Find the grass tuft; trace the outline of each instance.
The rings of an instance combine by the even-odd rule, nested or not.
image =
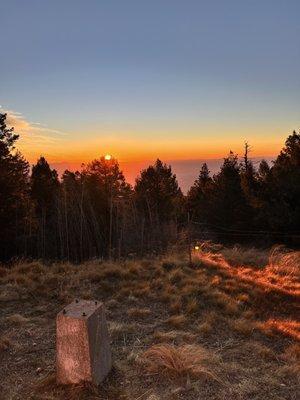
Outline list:
[[[210,353],[200,346],[194,345],[187,345],[175,346],[167,344],[159,344],[151,347],[143,353],[140,360],[147,374],[154,375],[162,375],[169,378],[191,378],[216,379],[216,377],[210,370],[207,365],[211,355]]]
[[[19,314],[13,314],[6,317],[6,320],[10,323],[17,325],[23,325],[30,321],[29,319]]]

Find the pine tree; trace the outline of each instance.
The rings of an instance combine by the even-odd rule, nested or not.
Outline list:
[[[31,191],[31,197],[34,202],[36,215],[38,219],[38,223],[39,227],[37,244],[38,248],[38,256],[45,258],[54,258],[58,256],[59,252],[59,248],[57,228],[58,216],[58,206],[60,186],[56,170],[50,168],[49,164],[44,157],[40,157],[37,162],[32,168],[32,172],[30,181]]]
[[[287,139],[284,147],[275,161],[270,173],[268,181],[268,198],[269,202],[268,223],[272,230],[287,232],[299,231],[300,223],[300,137],[300,133],[293,132]]]
[[[135,188],[138,205],[143,209],[148,220],[154,222],[159,223],[170,220],[178,214],[178,205],[182,197],[182,193],[179,187],[175,174],[173,174],[171,167],[163,164],[158,158],[154,165],[142,171],[140,177],[137,178]]]
[[[262,183],[266,182],[269,176],[270,172],[270,167],[267,161],[263,159],[260,163],[259,165],[258,172],[258,178],[261,183]]]
[[[210,198],[212,190],[212,179],[210,176],[210,172],[206,163],[203,163],[200,171],[199,176],[190,189],[187,195],[187,206],[189,211],[192,218],[200,222],[208,222],[208,216],[210,203],[211,199]]]
[[[141,176],[136,179],[135,190],[137,207],[140,213],[140,217],[144,220],[148,227],[148,247],[159,247],[165,244],[173,236],[177,234],[176,227],[177,221],[181,216],[183,208],[183,196],[178,184],[176,177],[171,168],[157,159],[156,163],[141,171]]]
[[[225,158],[223,164],[219,173],[214,176],[213,183],[213,192],[210,213],[210,220],[214,222],[214,224],[224,229],[242,229],[249,226],[250,214],[245,195],[242,188],[240,172],[240,168],[237,155],[230,151],[229,156]]]
[[[257,227],[256,220],[257,211],[260,205],[259,194],[259,183],[256,171],[252,161],[249,158],[249,154],[251,150],[250,145],[245,141],[245,149],[244,154],[243,161],[240,166],[241,185],[245,198],[247,205],[247,221],[245,221],[245,225],[247,225],[247,229],[253,228],[255,229]]]
[[[0,114],[0,229],[1,233],[0,250],[0,260],[5,260],[16,255],[26,247],[27,234],[26,227],[26,215],[28,208],[30,208],[28,193],[28,178],[29,168],[28,164],[19,152],[15,150],[15,144],[19,137],[14,131],[14,128],[8,128],[6,124],[6,114]]]
[[[128,199],[131,195],[132,191],[130,185],[126,182],[123,174],[119,167],[118,161],[113,158],[107,161],[104,157],[93,161],[86,166],[82,172],[82,177],[85,195],[85,208],[93,238],[93,254],[102,257],[107,255],[111,258],[113,254],[113,249],[117,246],[118,236],[117,230],[120,223],[121,215],[121,210]]]

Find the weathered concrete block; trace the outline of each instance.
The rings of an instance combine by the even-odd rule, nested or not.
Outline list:
[[[57,382],[60,384],[69,384],[83,382],[81,381],[91,382],[98,385],[105,377],[109,372],[111,368],[111,353],[107,326],[103,303],[95,301],[76,300],[57,314],[56,325],[56,356]]]

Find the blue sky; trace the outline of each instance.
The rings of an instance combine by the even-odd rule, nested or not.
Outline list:
[[[299,128],[300,106],[300,1],[286,0],[237,1],[165,0],[155,1],[75,0],[1,1],[1,22],[0,103],[3,110],[9,111],[11,121],[21,133],[20,148],[31,162],[43,152],[52,162],[84,161],[110,151],[122,161],[152,160],[158,157],[171,160],[221,157],[231,148],[240,153],[245,139],[251,142],[254,156],[276,154],[291,130]]]

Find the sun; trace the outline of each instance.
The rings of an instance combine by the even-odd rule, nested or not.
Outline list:
[[[104,159],[108,161],[111,160],[112,156],[110,154],[106,154],[104,158],[106,158]]]

